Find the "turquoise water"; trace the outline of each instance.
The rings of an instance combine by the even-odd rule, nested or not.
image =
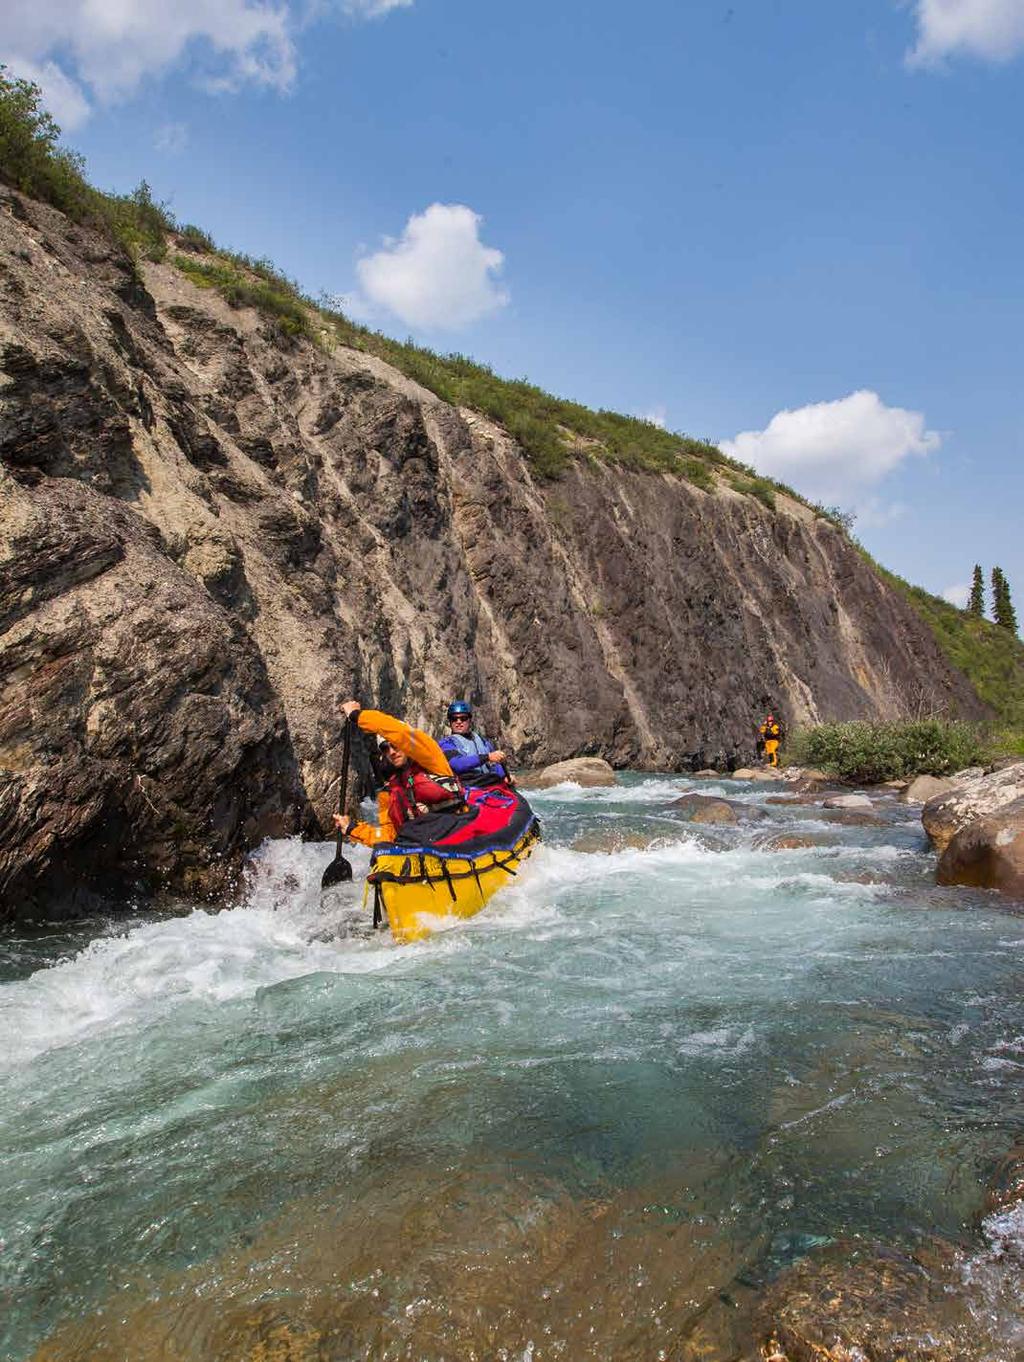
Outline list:
[[[936,1233],[962,1247],[966,1292],[982,1281],[992,1329],[1011,1355],[1024,1336],[998,1276],[993,1225],[981,1223],[986,1181],[1024,1126],[1024,919],[988,896],[937,888],[916,813],[888,800],[877,805],[883,825],[844,827],[815,807],[764,803],[772,787],[623,775],[616,790],[558,789],[533,796],[546,837],[522,875],[479,916],[407,948],[369,931],[353,885],[321,907],[318,878],[334,847],[273,842],[256,855],[245,907],[0,938],[0,1242],[0,1355],[22,1362],[51,1334],[60,1357],[125,1356],[162,1358],[257,1357],[249,1323],[291,1340],[281,1358],[364,1356],[588,1356],[654,1356],[707,1324],[708,1301],[742,1302],[810,1248],[855,1236],[902,1246]],[[736,827],[698,829],[676,821],[669,803],[686,787],[741,799],[764,818]],[[813,848],[766,850],[766,835],[810,835]],[[1016,1224],[1002,1219],[997,1232],[1019,1252]],[[235,1344],[215,1334],[231,1316]]]

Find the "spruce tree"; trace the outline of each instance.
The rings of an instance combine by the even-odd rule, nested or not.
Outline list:
[[[995,566],[992,575],[993,601],[993,613],[996,624],[1016,635],[1017,629],[1017,621],[1011,598],[1009,585],[1001,569]]]
[[[984,616],[985,603],[984,596],[984,585],[982,569],[980,565],[975,565],[973,572],[973,578],[971,591],[967,609],[970,615],[980,618]]]

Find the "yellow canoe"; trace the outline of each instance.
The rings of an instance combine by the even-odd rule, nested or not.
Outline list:
[[[416,842],[418,819],[402,827],[401,840],[375,847],[366,886],[374,891],[375,926],[385,917],[395,940],[406,944],[429,935],[444,919],[474,917],[498,890],[509,883],[540,837],[539,822],[524,797],[504,784],[466,791],[467,811],[448,820],[452,825],[447,834],[428,844]]]

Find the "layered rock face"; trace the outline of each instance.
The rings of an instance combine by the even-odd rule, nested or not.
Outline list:
[[[638,767],[724,766],[752,756],[755,726],[769,707],[789,720],[896,716],[925,702],[980,716],[983,709],[966,680],[948,665],[922,622],[832,526],[782,496],[776,513],[724,487],[706,493],[678,478],[581,463],[557,484],[536,483],[517,445],[484,417],[451,408],[370,355],[290,340],[254,311],[234,311],[212,290],[199,290],[169,263],[143,266],[143,278],[107,239],[9,191],[0,192],[0,912],[41,912],[134,885],[219,893],[246,849],[268,833],[324,828],[335,796],[340,746],[339,702],[351,693],[436,731],[451,695],[474,698],[481,727],[526,766],[587,754]]]

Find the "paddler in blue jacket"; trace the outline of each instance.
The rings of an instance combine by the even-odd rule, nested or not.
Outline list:
[[[489,741],[472,728],[472,707],[466,700],[458,699],[450,703],[447,713],[450,732],[439,740],[439,745],[448,760],[453,772],[461,779],[470,782],[482,776],[496,776],[507,780],[508,773],[504,765],[506,758],[504,751],[492,747]]]

